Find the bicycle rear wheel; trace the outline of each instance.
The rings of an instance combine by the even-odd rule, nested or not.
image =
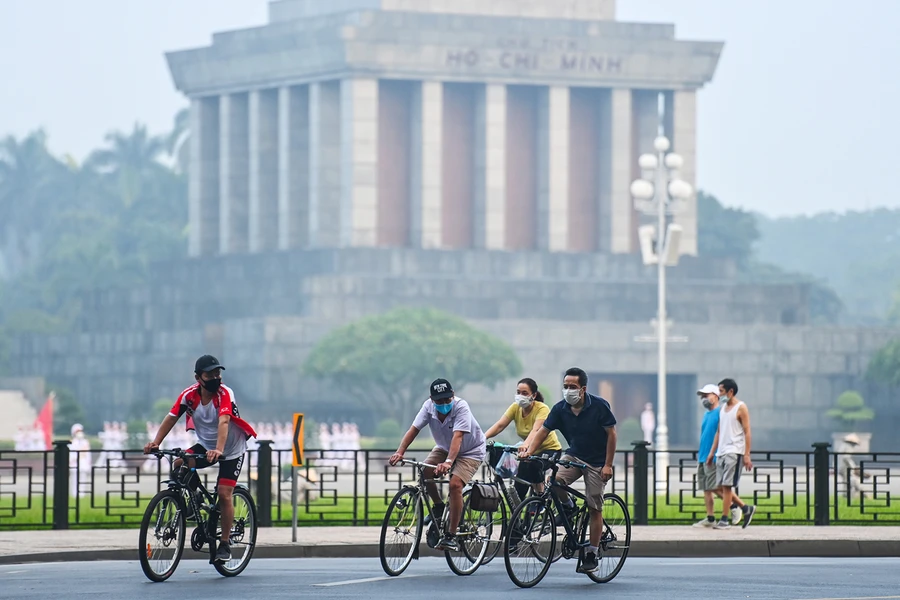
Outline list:
[[[386,511],[381,530],[379,546],[381,566],[387,575],[397,576],[404,572],[413,559],[420,542],[423,528],[423,513],[422,500],[416,488],[407,486],[400,490],[391,501]]]
[[[183,497],[175,490],[163,490],[152,498],[144,514],[139,535],[139,558],[142,570],[151,581],[160,582],[167,580],[175,571],[183,554],[185,535],[185,523]]]
[[[235,488],[233,493],[234,515],[234,520],[231,528],[230,539],[232,559],[225,563],[214,563],[215,569],[225,577],[234,577],[241,573],[248,565],[254,551],[257,535],[257,514],[255,504],[249,492],[242,488]]]
[[[491,537],[492,522],[491,513],[485,513],[472,509],[470,505],[470,491],[466,491],[463,495],[463,508],[456,537],[460,547],[460,551],[445,550],[445,557],[450,568],[455,574],[463,576],[473,574],[482,563],[487,551],[489,541]]]
[[[631,536],[631,525],[629,512],[623,500],[617,494],[607,492],[604,496],[603,511],[602,509],[604,525],[598,549],[598,558],[599,566],[598,570],[587,574],[589,578],[598,583],[606,583],[615,578],[622,568],[629,552]],[[582,539],[586,539],[588,525],[586,521],[582,527]]]
[[[497,510],[492,513],[482,513],[490,516],[491,524],[489,536],[485,556],[481,564],[486,565],[497,556],[501,552],[503,541],[505,538],[508,522],[506,503],[502,500]]]
[[[533,587],[545,576],[552,562],[546,557],[553,557],[555,550],[557,533],[552,512],[545,499],[538,497],[531,497],[514,509],[509,524],[504,545],[504,558],[507,572],[510,578],[517,586],[525,588]]]

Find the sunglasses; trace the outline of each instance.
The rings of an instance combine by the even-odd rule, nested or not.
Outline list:
[[[432,400],[434,404],[443,405],[449,404],[453,399],[452,395],[451,397],[444,399],[436,399],[432,398]]]

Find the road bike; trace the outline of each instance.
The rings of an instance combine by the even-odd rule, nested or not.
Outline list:
[[[240,574],[247,567],[255,548],[258,524],[256,506],[246,486],[236,485],[233,493],[234,517],[230,538],[232,559],[224,563],[215,562],[215,554],[221,539],[220,514],[217,494],[209,492],[203,485],[195,468],[188,467],[188,460],[197,456],[180,449],[156,451],[152,453],[159,458],[168,458],[170,469],[174,459],[182,459],[183,464],[173,478],[164,482],[168,486],[152,498],[143,516],[139,537],[139,560],[144,574],[155,583],[165,581],[174,573],[183,555],[187,520],[196,524],[190,539],[192,549],[199,553],[207,544],[209,552],[209,561],[221,575],[231,577]]]
[[[543,493],[526,498],[514,510],[508,526],[506,540],[503,546],[506,569],[510,578],[517,586],[525,588],[533,587],[545,576],[557,552],[557,543],[562,557],[566,559],[577,558],[577,570],[581,567],[586,549],[589,545],[590,513],[583,494],[557,481],[557,473],[560,466],[586,469],[587,465],[574,461],[550,458],[530,457],[524,460],[538,462],[544,470],[551,469],[551,474]],[[608,583],[621,571],[628,554],[631,537],[631,521],[627,506],[619,496],[609,492],[603,496],[603,527],[598,548],[599,569],[585,574],[596,583]],[[575,500],[574,508],[566,508],[552,491],[555,489],[565,491]],[[557,540],[559,525],[563,528],[563,538],[560,544]]]
[[[398,491],[389,504],[382,525],[379,544],[380,559],[384,572],[393,577],[403,573],[413,560],[419,558],[419,547],[424,529],[425,513],[434,516],[433,506],[426,487],[426,483],[448,483],[440,480],[425,478],[424,470],[436,467],[426,463],[403,459],[398,464],[413,466],[417,473],[416,485],[407,485]],[[478,569],[486,554],[492,528],[491,513],[478,511],[471,506],[471,486],[467,486],[463,493],[463,507],[456,537],[460,550],[443,550],[449,567],[457,575],[470,575]],[[434,549],[445,534],[449,525],[449,505],[445,503],[445,509],[429,523],[426,542],[429,547]]]

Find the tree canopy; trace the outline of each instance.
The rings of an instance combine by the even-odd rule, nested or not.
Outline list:
[[[112,132],[106,136],[106,145],[91,154],[83,165],[51,155],[44,131],[36,131],[20,139],[9,137],[0,142],[0,330],[45,332],[66,330],[79,313],[79,291],[142,282],[152,261],[184,255],[187,219],[187,179],[164,164],[166,143],[162,137],[150,135],[144,126],[136,124],[131,132]]]
[[[730,259],[737,265],[739,277],[749,281],[763,283],[785,282],[806,283],[809,287],[808,303],[811,323],[837,323],[845,309],[844,302],[823,278],[786,269],[782,261],[760,259],[757,249],[761,245],[758,216],[742,209],[725,207],[715,196],[699,191],[697,196],[698,208],[698,252],[702,256]],[[762,256],[769,256],[763,251]]]
[[[441,377],[448,379],[457,391],[469,384],[482,384],[492,386],[519,375],[522,369],[521,363],[509,345],[493,336],[474,328],[460,318],[435,309],[399,308],[384,314],[365,318],[333,331],[317,344],[302,367],[306,375],[331,382],[340,389],[341,393],[365,402],[377,402],[384,410],[386,415],[401,423],[409,422],[420,404],[428,397],[428,385],[435,379]]]
[[[895,388],[900,388],[900,338],[897,338],[887,344],[876,353],[872,358],[867,368],[866,376],[870,381],[890,387]]]

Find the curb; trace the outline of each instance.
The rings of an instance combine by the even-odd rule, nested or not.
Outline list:
[[[754,540],[734,541],[719,540],[703,541],[636,541],[631,544],[630,557],[661,558],[778,557],[900,557],[900,541],[872,540],[781,540],[759,541]],[[293,544],[258,546],[253,554],[256,559],[337,558],[377,558],[380,554],[378,544],[338,544],[305,546]],[[138,561],[137,548],[98,550],[73,550],[0,556],[0,565],[31,563],[97,561]],[[186,546],[183,560],[208,560],[208,554],[195,552]],[[421,556],[442,556],[443,554],[428,548],[423,544],[421,548]]]

